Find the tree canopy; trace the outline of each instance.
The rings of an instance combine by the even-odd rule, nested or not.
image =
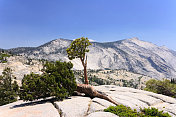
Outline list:
[[[66,49],[66,50],[68,54],[68,58],[71,60],[76,58],[85,59],[85,53],[90,51],[89,50],[87,47],[90,45],[91,45],[91,44],[88,39],[88,38],[81,37],[81,38],[76,39],[73,41],[72,42],[69,48]]]
[[[71,62],[63,62],[58,61],[54,62],[46,62],[46,63],[43,70],[44,72],[44,74],[40,75],[32,73],[28,75],[24,76],[23,80],[22,81],[22,85],[20,93],[20,98],[26,101],[29,100],[31,101],[37,99],[49,97],[53,96],[54,97],[58,99],[62,99],[67,97],[71,95],[76,88],[76,83],[74,75],[72,70],[71,70],[73,66]]]
[[[81,61],[84,68],[84,73],[85,83],[88,84],[87,73],[87,68],[86,70],[87,64],[87,59],[86,52],[89,52],[88,46],[91,45],[91,44],[88,39],[89,38],[82,37],[77,39],[76,39],[73,41],[72,42],[69,48],[66,49],[68,56],[69,59],[72,60],[76,58],[79,58]]]

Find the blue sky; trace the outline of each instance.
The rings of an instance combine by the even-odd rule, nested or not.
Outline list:
[[[101,42],[115,41],[119,40],[133,37],[137,37],[141,40],[151,42],[160,46],[164,45],[171,49],[176,50],[176,0],[0,0],[0,48],[9,48],[29,46],[38,46],[54,39],[60,38],[73,39],[78,38],[83,36]]]

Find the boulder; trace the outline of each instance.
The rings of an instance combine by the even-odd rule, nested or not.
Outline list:
[[[95,112],[90,114],[86,117],[118,117],[118,116],[112,113],[108,112]]]
[[[87,97],[78,97],[76,96],[74,97],[74,96],[70,98],[72,99],[67,99],[63,101],[61,101],[55,102],[55,105],[62,117],[85,117],[88,113],[89,108],[91,103],[91,98]]]

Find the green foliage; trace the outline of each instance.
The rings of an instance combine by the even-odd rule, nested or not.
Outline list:
[[[3,51],[1,52],[0,53],[0,63],[6,63],[7,61],[7,57],[10,57],[10,54]]]
[[[176,79],[175,78],[171,78],[171,82],[172,84],[176,84]]]
[[[120,117],[172,117],[167,113],[163,113],[163,111],[158,111],[158,109],[154,108],[147,108],[141,109],[141,112],[137,112],[136,110],[132,110],[130,107],[126,107],[123,105],[120,105],[116,106],[111,106],[104,110],[106,112],[110,112],[115,114],[119,116]]]
[[[143,79],[141,82],[141,80],[143,76],[140,76],[136,79],[125,80],[123,77],[122,79],[116,78],[116,79],[112,77],[111,78],[111,74],[118,76],[119,76],[118,71],[119,70],[109,70],[105,71],[101,69],[95,70],[88,69],[87,74],[89,80],[89,84],[96,86],[99,85],[114,85],[126,87],[129,87],[137,89],[143,89],[144,87],[144,83]],[[77,78],[81,81],[84,82],[84,74],[82,70],[75,70],[74,73]],[[102,76],[100,74],[107,74]],[[125,75],[127,76],[124,77],[130,77],[124,74]]]
[[[74,75],[72,70],[73,64],[70,62],[63,62],[57,61],[55,62],[46,62],[46,63],[43,70],[44,72],[44,74],[40,75],[32,73],[29,75],[24,76],[23,80],[22,81],[22,85],[20,93],[20,98],[26,101],[29,100],[31,101],[37,99],[49,97],[53,96],[54,97],[58,99],[62,99],[67,97],[71,95],[76,88],[76,84]]]
[[[116,106],[111,106],[104,110],[106,112],[110,112],[115,114],[121,117],[137,117],[138,116],[138,112],[135,110],[131,110],[131,108],[130,107],[126,107],[123,105],[120,105]]]
[[[167,113],[163,113],[163,111],[158,111],[158,109],[151,107],[153,108],[145,108],[141,111],[146,115],[148,116],[161,117],[172,117]]]
[[[103,79],[99,78],[98,77],[94,75],[95,76],[90,76],[88,77],[89,81],[89,85],[90,83],[92,86],[93,82],[94,82],[98,84],[99,85],[110,85],[110,81],[108,80]]]
[[[136,83],[135,82],[133,79],[129,80],[130,81],[122,79],[121,81],[123,82],[123,87],[131,87],[137,89],[138,88],[138,84]]]
[[[19,87],[16,81],[13,81],[13,79],[15,79],[12,74],[12,70],[9,68],[5,68],[0,77],[0,106],[6,104],[13,102],[17,100],[18,90],[19,92]]]
[[[54,76],[56,81],[56,83],[58,83],[59,88],[66,90],[68,90],[66,91],[70,93],[69,94],[73,93],[74,90],[75,92],[76,87],[76,83],[74,74],[72,70],[71,69],[73,68],[73,64],[70,62],[63,62],[57,61],[52,63],[48,62],[45,65],[45,72],[51,76]]]
[[[82,60],[85,56],[85,53],[90,51],[89,50],[87,47],[90,45],[91,45],[91,44],[88,39],[88,38],[81,37],[81,38],[76,39],[73,41],[72,42],[69,48],[66,49],[68,56],[69,59],[71,60],[77,58],[81,58]]]
[[[176,97],[176,84],[170,82],[170,80],[165,80],[161,81],[153,79],[152,79],[146,82],[146,88],[143,90],[150,91],[156,93],[157,93],[173,97]]]

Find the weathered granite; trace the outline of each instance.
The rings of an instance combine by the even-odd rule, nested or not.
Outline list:
[[[91,99],[88,97],[72,97],[71,99],[67,99],[63,101],[61,101],[55,102],[56,107],[60,112],[63,117],[83,117],[87,115],[88,113],[89,108],[91,103]]]
[[[105,107],[106,108],[108,108],[110,106],[114,106],[116,105],[106,100],[98,98],[93,98],[92,101],[101,105]]]
[[[18,101],[16,102],[2,106],[0,106],[0,117],[60,117],[60,116],[57,110],[52,104],[53,103],[47,102],[43,103],[39,102],[35,103],[29,103],[31,102],[27,103],[22,101]]]
[[[99,111],[102,111],[110,106],[116,106],[114,104],[110,102],[103,99],[97,98],[93,98],[92,101],[91,105],[90,103],[90,107],[88,113],[88,114]]]
[[[112,85],[104,85],[100,86],[96,86],[95,89],[97,90],[105,93],[112,97],[113,99],[119,103],[132,108],[133,109],[137,109],[139,111],[141,106],[141,108],[155,107],[159,109],[159,110],[163,110],[164,112],[168,112],[170,114],[174,117],[176,117],[176,99],[174,98],[163,95],[150,92],[141,90],[133,89],[134,88],[120,87]]]
[[[118,117],[118,116],[112,113],[108,112],[95,112],[90,114],[86,117]]]
[[[89,109],[88,114],[99,111],[104,111],[102,110],[107,109],[105,107],[95,102],[92,102],[90,105]]]
[[[88,97],[80,96],[73,96],[68,99],[66,99],[63,101],[58,101],[53,103],[45,101],[46,102],[41,102],[41,101],[30,103],[26,103],[22,101],[18,101],[13,103],[2,106],[0,106],[0,117],[24,117],[22,116],[29,117],[60,117],[58,116],[65,117],[115,117],[116,115],[110,113],[104,112],[103,113],[104,109],[110,106],[114,106],[114,104],[103,99],[98,98],[94,98],[92,99]],[[141,107],[142,108],[154,107],[169,113],[172,117],[176,117],[176,99],[166,96],[160,94],[156,94],[151,92],[124,87],[120,87],[112,85],[104,85],[100,86],[94,86],[95,89],[104,93],[110,96],[117,102],[124,105],[132,108],[133,109],[137,109],[139,112]]]

